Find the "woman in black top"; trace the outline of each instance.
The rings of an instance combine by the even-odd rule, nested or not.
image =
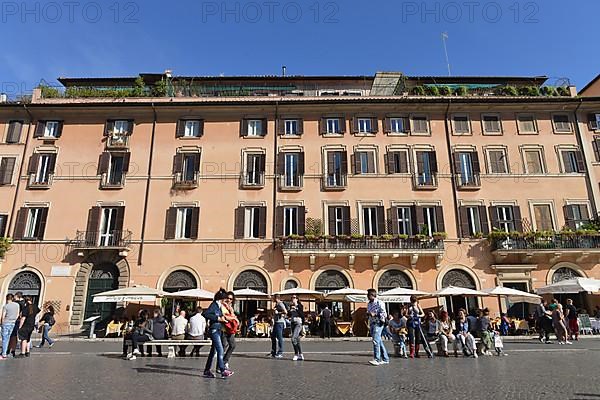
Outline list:
[[[35,347],[42,348],[46,341],[48,342],[50,348],[54,345],[54,340],[50,338],[49,333],[55,323],[55,318],[54,316],[55,312],[53,306],[49,305],[46,312],[43,315],[39,322],[40,326],[42,330],[42,339],[40,344]]]
[[[300,339],[303,327],[304,319],[303,305],[301,304],[297,296],[293,295],[292,298],[292,302],[289,315],[291,319],[291,332],[292,330],[291,340],[294,350],[295,356],[294,354],[293,360],[295,361],[299,360],[303,361],[304,359],[301,348]]]
[[[20,327],[18,331],[18,338],[21,342],[21,352],[20,357],[30,357],[29,348],[29,343],[32,334],[35,327],[35,319],[40,310],[37,305],[33,304],[31,296],[24,296],[25,304],[22,310],[21,314]]]

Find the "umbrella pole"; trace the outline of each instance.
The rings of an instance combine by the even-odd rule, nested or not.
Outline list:
[[[453,300],[452,296],[449,297],[450,301],[450,306],[452,307],[450,307],[454,313],[454,309]]]
[[[501,296],[499,296],[497,297],[498,301],[499,310],[500,316],[502,313],[502,307]]]

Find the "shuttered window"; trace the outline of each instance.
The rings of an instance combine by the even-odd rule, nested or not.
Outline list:
[[[13,235],[16,240],[43,240],[48,212],[48,207],[24,207],[19,210],[17,214],[17,218],[15,226],[15,230]]]
[[[574,150],[562,150],[560,154],[561,154],[561,158],[563,170],[563,173],[580,173],[585,172],[585,164],[581,152]]]
[[[517,115],[517,122],[518,130],[520,134],[530,134],[537,133],[536,121],[534,115]]]
[[[5,142],[9,144],[18,143],[20,142],[21,138],[21,134],[23,125],[23,121],[9,121],[8,126]]]
[[[470,132],[470,123],[468,115],[454,115],[453,117],[453,121],[454,133],[457,134],[469,134]]]
[[[499,116],[495,115],[483,115],[482,118],[483,129],[484,133],[488,133],[495,134],[501,133],[501,124]]]
[[[413,116],[412,119],[412,132],[414,133],[421,134],[425,134],[429,133],[429,129],[428,118],[425,116]]]
[[[565,224],[572,230],[582,229],[583,225],[589,222],[589,215],[588,208],[586,204],[569,204],[564,206],[563,210],[565,219]]]
[[[543,165],[541,149],[531,149],[529,150],[524,150],[525,170],[527,174],[540,174],[544,173],[544,169]]]
[[[409,173],[408,160],[408,151],[404,150],[395,150],[393,151],[389,151],[386,155],[386,162],[387,174]]]
[[[487,149],[488,161],[488,169],[489,173],[504,174],[508,173],[508,162],[505,149]]]
[[[554,223],[553,225],[551,206],[548,204],[542,204],[533,206],[534,212],[534,216],[536,224],[536,229],[539,231],[547,231],[554,230]]]
[[[568,114],[556,114],[552,116],[553,120],[554,131],[557,133],[569,133],[572,131],[570,119]]]
[[[16,157],[2,157],[0,160],[0,185],[9,185],[12,183],[15,165],[16,163]]]

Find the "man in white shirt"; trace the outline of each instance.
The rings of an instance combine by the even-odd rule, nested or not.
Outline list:
[[[376,366],[389,364],[389,357],[381,336],[387,321],[387,314],[384,303],[381,300],[377,299],[377,293],[375,289],[369,289],[367,293],[368,302],[367,309],[368,318],[370,326],[370,332],[373,340],[374,358],[373,360],[369,361],[370,364]]]
[[[202,315],[203,307],[196,307],[196,313],[190,318],[189,323],[188,338],[192,340],[203,340],[205,336],[206,326],[207,325],[206,320]],[[201,346],[195,346],[190,354],[191,357],[195,353],[198,358]]]
[[[172,328],[171,339],[176,340],[184,340],[188,325],[188,321],[186,318],[186,312],[183,310],[181,310],[178,317],[174,318],[172,322]],[[187,346],[179,346],[179,354],[181,357],[185,357],[185,350]]]

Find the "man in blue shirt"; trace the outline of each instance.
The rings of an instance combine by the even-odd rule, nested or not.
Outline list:
[[[373,341],[374,359],[369,362],[372,365],[376,366],[389,364],[389,357],[382,339],[382,332],[387,322],[387,314],[384,303],[381,300],[377,299],[377,293],[375,289],[368,289],[367,296],[369,302],[367,306],[367,310],[369,321],[370,331]]]

